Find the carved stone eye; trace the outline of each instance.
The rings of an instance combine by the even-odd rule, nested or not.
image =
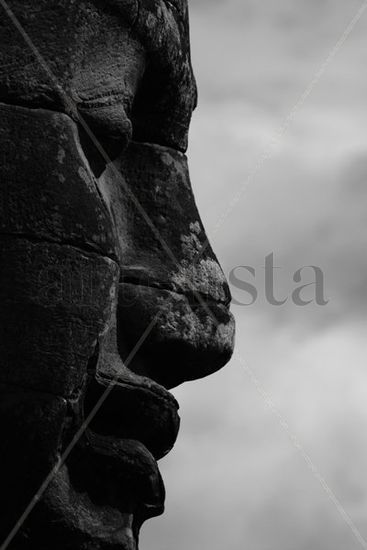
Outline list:
[[[184,3],[181,1],[183,0],[165,0],[166,5],[171,8],[177,11],[182,11],[183,5]]]

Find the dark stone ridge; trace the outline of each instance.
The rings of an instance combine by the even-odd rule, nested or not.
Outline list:
[[[233,346],[233,320],[229,311],[230,291],[214,253],[206,244],[206,237],[192,193],[185,152],[191,115],[196,103],[196,84],[191,70],[187,2],[181,0],[8,0],[8,5],[37,50],[36,56],[4,10],[0,19],[0,268],[0,543],[7,536],[50,472],[60,466],[8,547],[15,550],[137,550],[140,525],[147,519],[163,513],[165,493],[157,463],[174,445],[179,426],[178,405],[168,389],[219,370],[230,358]],[[74,445],[76,435],[107,389],[109,395]],[[135,353],[135,348],[153,319],[155,323]],[[60,460],[72,442],[74,446],[64,462]]]

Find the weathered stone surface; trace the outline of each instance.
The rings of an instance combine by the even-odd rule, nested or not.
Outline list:
[[[41,391],[67,396],[80,389],[86,375],[89,362],[93,355],[98,341],[107,329],[113,308],[115,287],[119,271],[114,262],[100,256],[90,255],[70,246],[47,243],[34,243],[26,239],[0,236],[0,355],[1,361],[0,382],[16,384]]]
[[[1,519],[0,524],[0,536],[3,541],[41,485],[46,477],[57,462],[62,442],[62,432],[67,412],[67,404],[65,399],[44,393],[29,391],[15,386],[0,384],[0,481],[1,485],[0,500]],[[32,547],[28,540],[28,548]],[[22,538],[27,536],[25,531]]]
[[[186,0],[173,3],[162,0],[137,1],[63,0],[39,0],[36,4],[31,0],[11,0],[9,5],[44,61],[42,66],[31,51],[25,50],[24,38],[14,31],[7,18],[1,18],[0,91],[0,101],[34,106],[67,112],[77,120],[79,110],[98,134],[113,135],[117,139],[132,130],[129,119],[134,120],[134,133],[137,139],[186,149],[188,128],[192,111],[196,104],[196,87],[190,63],[189,32]],[[135,97],[139,86],[139,95]]]
[[[196,103],[196,84],[191,70],[187,0],[37,0],[8,0],[8,5],[38,52],[36,56],[4,11],[0,20],[0,381],[0,545],[40,487],[39,501],[21,524],[10,547],[19,550],[137,550],[140,525],[148,518],[163,513],[165,492],[156,461],[174,446],[179,426],[178,404],[166,388],[212,373],[224,365],[233,351],[234,323],[228,308],[231,293],[207,239],[193,197],[185,154],[189,122]]]
[[[31,239],[51,241],[70,244],[88,250],[92,250],[104,256],[115,257],[115,239],[109,213],[101,198],[94,178],[80,144],[77,127],[68,116],[50,111],[17,107],[0,104],[1,125],[0,130],[1,155],[0,176],[1,191],[0,196],[0,233],[24,236]]]
[[[117,9],[107,9],[105,3],[98,0],[40,0],[35,3],[31,0],[10,0],[8,4],[37,50],[42,59],[42,64],[31,50],[25,47],[24,39],[14,28],[7,17],[0,18],[1,53],[0,58],[0,101],[67,112],[76,120],[80,109],[92,125],[96,121],[95,130],[125,136],[126,122],[145,63],[145,52],[138,40],[131,36],[129,21],[124,21]]]
[[[187,149],[187,135],[192,112],[197,102],[197,94],[196,85],[191,66],[187,0],[177,0],[171,1],[157,0],[139,3],[139,13],[134,26],[135,31],[147,49],[149,62],[146,69],[142,85],[138,94],[134,111],[134,138],[142,141],[167,145],[183,151]]]
[[[114,387],[108,399],[103,405],[99,414],[91,424],[91,429],[97,433],[109,435],[119,439],[131,439],[141,441],[156,459],[160,459],[170,451],[176,441],[179,425],[179,418],[177,414],[177,404],[161,392],[156,391],[143,380],[135,379],[134,383],[130,380],[125,380],[122,371],[118,382]],[[102,395],[108,385],[109,379],[100,375],[104,370],[102,366],[96,380],[89,385],[85,401],[85,410],[89,411]],[[134,410],[134,417],[130,414]]]
[[[153,315],[157,315],[157,322],[129,367],[137,373],[153,378],[165,387],[172,388],[186,381],[204,377],[221,368],[231,358],[234,336],[234,321],[224,304],[216,303],[192,301],[184,294],[134,285],[125,284],[120,286],[118,312],[118,340],[124,343],[120,350],[121,355],[125,358],[138,341],[141,334]]]
[[[225,304],[230,300],[229,288],[216,257],[207,242],[207,238],[196,206],[190,182],[186,156],[170,148],[149,144],[131,143],[127,150],[112,164],[106,170],[98,181],[99,188],[108,205],[116,226],[122,280],[188,294],[201,293],[204,299],[219,301]]]
[[[98,180],[98,186],[114,220],[118,242],[118,253],[121,269],[121,281],[117,311],[120,354],[126,358],[137,342],[152,317],[158,315],[158,321],[129,367],[136,372],[153,378],[167,387],[173,387],[185,381],[204,376],[222,367],[228,360],[232,352],[234,332],[233,320],[227,308],[230,298],[229,288],[211,247],[207,245],[207,238],[194,199],[185,155],[170,148],[155,145],[132,142],[120,157],[110,165]]]

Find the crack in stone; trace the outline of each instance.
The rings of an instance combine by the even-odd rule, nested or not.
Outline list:
[[[28,241],[33,244],[49,244],[59,246],[61,247],[66,246],[88,255],[94,256],[114,262],[119,267],[118,258],[114,255],[110,255],[102,254],[98,248],[91,244],[86,243],[78,244],[77,241],[69,240],[54,240],[50,238],[40,237],[39,238],[35,236],[22,233],[0,232],[0,238],[11,238]]]

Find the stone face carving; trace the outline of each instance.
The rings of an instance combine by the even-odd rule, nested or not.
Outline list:
[[[185,0],[7,0],[10,11],[0,18],[1,61],[0,66],[0,425],[0,536],[4,541],[48,475],[49,480],[38,501],[11,542],[9,548],[48,550],[136,550],[139,528],[145,519],[163,513],[164,488],[156,462],[173,447],[179,426],[178,404],[167,390],[183,382],[208,375],[222,367],[232,355],[234,327],[229,309],[230,292],[214,253],[205,245],[206,237],[192,194],[185,153],[189,122],[196,103],[196,88],[190,62],[187,4]],[[107,389],[108,396],[86,428],[80,429]],[[72,451],[61,461],[70,446]]]

